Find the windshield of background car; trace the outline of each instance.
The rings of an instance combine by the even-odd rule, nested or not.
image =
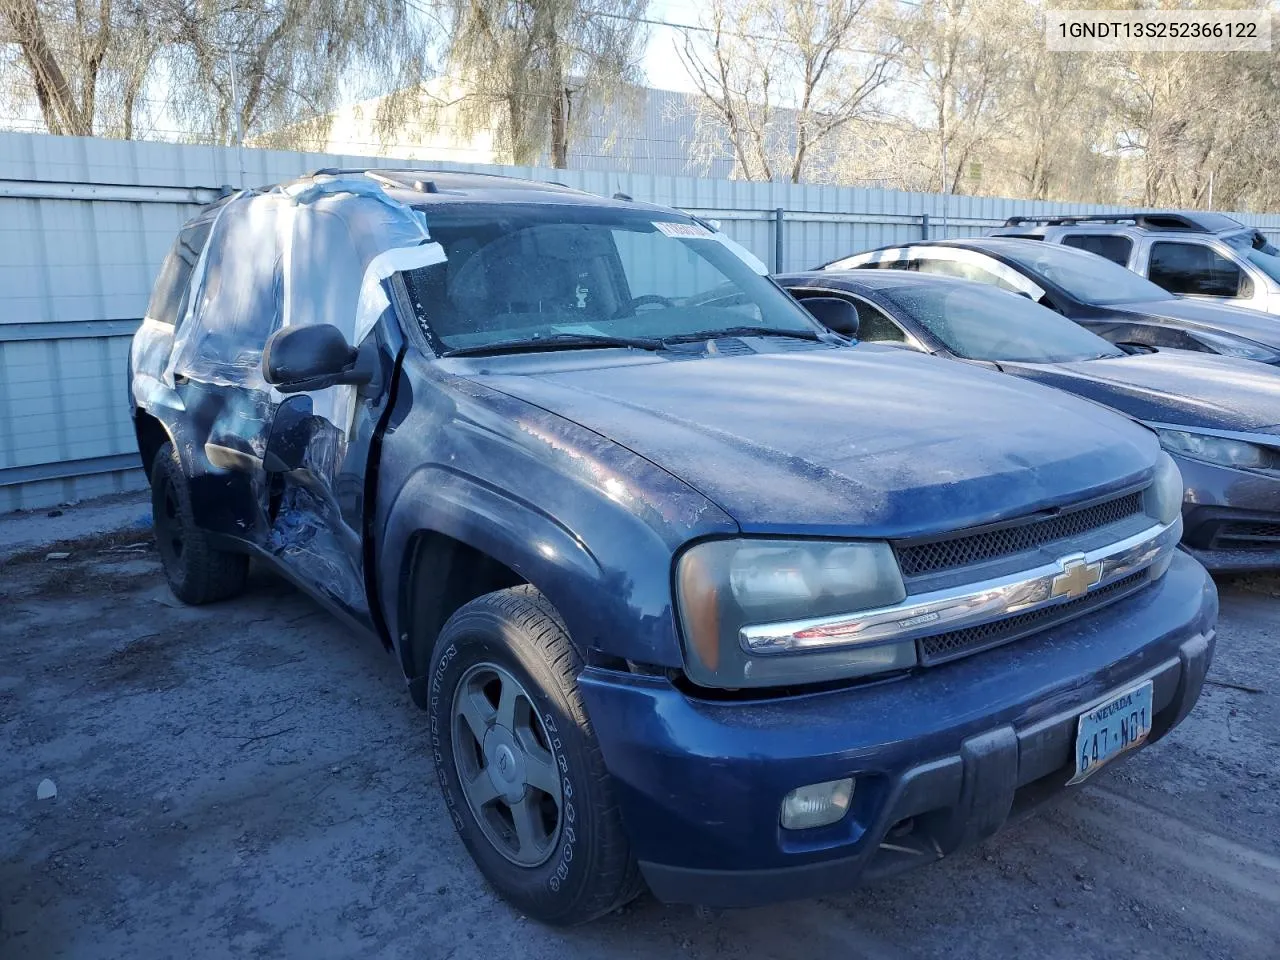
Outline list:
[[[443,204],[426,210],[431,237],[445,250],[446,261],[404,274],[418,317],[446,351],[569,335],[659,338],[694,335],[745,326],[769,328],[811,338],[823,330],[793,300],[708,229],[691,220],[655,211],[637,211],[566,204],[461,205],[448,209]]]
[[[1025,269],[1055,284],[1077,300],[1090,305],[1102,305],[1170,299],[1172,295],[1164,289],[1121,266],[1094,254],[1055,244],[1028,244],[1029,250],[1001,248],[1000,253]]]
[[[933,284],[912,284],[880,291],[881,295],[932,333],[949,351],[962,358],[995,362],[1060,362],[1124,356],[1122,352],[1106,341],[1058,314],[1033,302],[1024,296],[965,281]]]
[[[1280,251],[1259,233],[1250,231],[1231,235],[1224,238],[1227,243],[1274,280],[1280,282]]]

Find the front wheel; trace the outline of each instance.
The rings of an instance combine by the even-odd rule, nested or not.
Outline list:
[[[639,874],[624,834],[611,783],[575,681],[582,664],[554,607],[532,587],[522,586],[485,595],[460,608],[444,626],[431,659],[429,711],[434,759],[446,803],[464,844],[490,884],[523,913],[550,924],[567,925],[588,921],[630,900],[642,889]]]
[[[171,442],[166,442],[157,453],[151,472],[153,527],[164,574],[174,595],[184,603],[197,605],[230,598],[243,592],[247,579],[249,560],[247,556],[218,549],[210,543],[207,534],[198,527],[195,520],[189,483],[176,450]]]

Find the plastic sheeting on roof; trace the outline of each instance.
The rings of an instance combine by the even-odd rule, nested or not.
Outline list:
[[[430,265],[446,259],[441,246],[432,242],[423,214],[391,198],[376,184],[360,176],[326,178],[266,193],[244,193],[233,198],[218,212],[209,240],[195,268],[185,314],[176,335],[166,379],[172,387],[175,374],[211,383],[272,390],[262,377],[261,358],[266,341],[276,330],[288,325],[329,323],[341,330],[353,346],[360,346],[390,304],[384,281],[396,272]],[[315,393],[316,412],[345,431],[349,427],[354,387],[333,387]]]

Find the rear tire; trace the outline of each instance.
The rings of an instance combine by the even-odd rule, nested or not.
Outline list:
[[[518,910],[546,924],[570,925],[589,921],[633,899],[644,888],[623,827],[612,784],[575,680],[583,665],[555,609],[533,586],[520,586],[484,595],[458,609],[442,629],[431,660],[428,705],[433,753],[446,805],[463,842],[488,882]]]
[[[245,555],[218,549],[210,544],[208,535],[195,524],[189,485],[176,450],[171,442],[166,442],[157,453],[151,472],[152,506],[154,532],[166,579],[175,597],[187,604],[198,605],[231,598],[243,592],[247,579],[249,558]]]

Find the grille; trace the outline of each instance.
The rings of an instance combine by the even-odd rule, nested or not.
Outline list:
[[[927,666],[942,663],[1011,641],[1034,631],[1044,629],[1053,624],[1073,618],[1118,599],[1140,587],[1147,579],[1149,571],[1141,570],[1074,600],[1054,606],[1009,617],[989,623],[924,638],[918,641],[921,662]]]
[[[1273,523],[1252,521],[1229,521],[1220,525],[1215,536],[1216,546],[1226,549],[1246,549],[1261,544],[1272,545],[1280,541],[1280,523]]]
[[[922,543],[896,546],[895,551],[903,577],[910,578],[958,568],[1027,551],[1049,543],[1081,535],[1129,518],[1142,510],[1142,493],[1138,491],[1077,510],[998,529]]]

